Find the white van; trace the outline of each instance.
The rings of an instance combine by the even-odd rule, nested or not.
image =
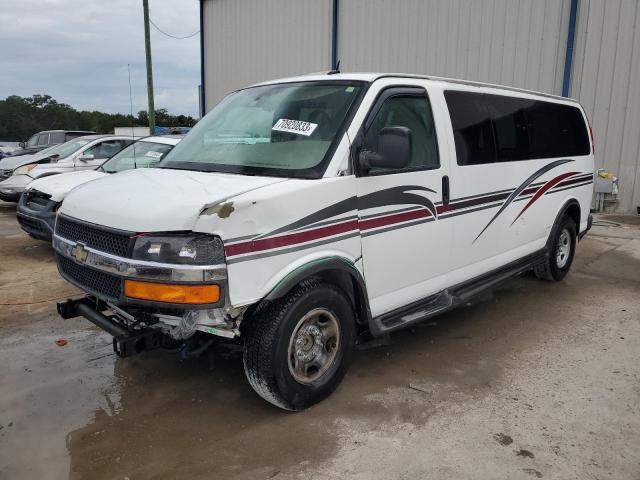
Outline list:
[[[113,335],[116,353],[125,356],[162,346],[189,356],[205,349],[218,336],[242,343],[246,375],[257,394],[283,409],[300,410],[330,395],[344,376],[356,338],[367,332],[377,336],[403,328],[464,303],[471,296],[507,278],[532,269],[543,280],[560,281],[571,267],[577,241],[589,228],[594,164],[593,144],[584,110],[575,100],[521,90],[462,81],[404,75],[334,74],[299,77],[261,84],[232,93],[202,119],[156,168],[129,171],[73,189],[60,208],[53,241],[61,276],[88,293],[86,297],[57,304],[61,317],[83,316]]]

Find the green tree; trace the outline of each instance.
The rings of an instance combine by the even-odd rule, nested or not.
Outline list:
[[[144,126],[148,126],[148,116],[145,110],[138,112],[137,117],[118,113],[112,114],[96,111],[79,111],[67,104],[59,103],[49,95],[43,94],[36,94],[29,97],[21,97],[13,94],[0,102],[0,140],[9,141],[25,141],[33,134],[43,130],[57,129],[68,130],[83,130],[94,131],[98,133],[112,133],[115,126]],[[156,113],[156,122],[158,126],[181,127],[191,127],[198,121],[192,117],[182,115],[176,116],[170,115],[166,109],[158,109]]]

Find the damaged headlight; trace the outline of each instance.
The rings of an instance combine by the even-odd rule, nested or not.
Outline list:
[[[224,248],[222,240],[216,236],[202,234],[186,235],[150,235],[140,235],[136,240],[133,251],[133,259],[171,264],[210,265],[218,265],[224,263]]]

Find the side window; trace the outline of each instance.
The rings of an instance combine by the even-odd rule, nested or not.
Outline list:
[[[456,91],[446,91],[445,96],[452,123],[458,165],[473,165],[496,162],[496,149],[491,118],[482,101],[482,95],[472,93]]]
[[[408,166],[403,171],[409,171],[434,168],[439,167],[439,162],[436,133],[430,104],[426,96],[395,96],[386,100],[380,108],[365,134],[363,148],[375,152],[378,147],[378,134],[384,127],[406,127],[411,130],[412,148],[412,155]],[[390,172],[387,169],[372,169],[370,173]]]
[[[29,139],[26,144],[26,147],[33,147],[37,145],[37,143],[39,136],[36,134],[29,138]]]
[[[585,122],[579,109],[572,106],[550,102],[498,95],[481,94],[458,91],[446,91],[445,95],[451,118],[455,141],[458,165],[470,165],[499,162],[586,155],[590,154],[590,144]]]
[[[50,143],[54,144],[58,144],[66,142],[65,141],[65,136],[64,132],[55,132],[50,134]]]
[[[84,151],[83,155],[93,155],[94,159],[107,159],[111,157],[117,153],[122,149],[122,145],[120,140],[108,140],[96,144]]]
[[[47,133],[48,134],[43,134],[39,135],[38,141],[37,144],[39,146],[45,146],[49,144],[49,134]]]
[[[568,156],[578,156],[590,154],[590,148],[589,136],[585,122],[581,112],[578,108],[566,105],[543,102],[537,102],[526,111],[526,115],[531,146],[531,158],[548,158]]]

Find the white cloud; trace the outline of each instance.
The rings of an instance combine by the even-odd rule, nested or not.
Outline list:
[[[129,90],[127,74],[127,63],[131,65],[134,113],[147,108],[142,0],[112,0],[108,2],[79,0],[4,0],[0,15],[0,99],[13,94],[28,96],[38,93],[51,95],[58,100],[80,109],[127,113],[129,109]],[[167,38],[151,26],[151,37],[156,108],[167,108],[171,114],[197,114],[197,88],[200,78],[199,35],[183,40]],[[160,28],[173,35],[182,36],[196,32],[199,27],[199,6],[197,0],[149,0],[151,17]]]

